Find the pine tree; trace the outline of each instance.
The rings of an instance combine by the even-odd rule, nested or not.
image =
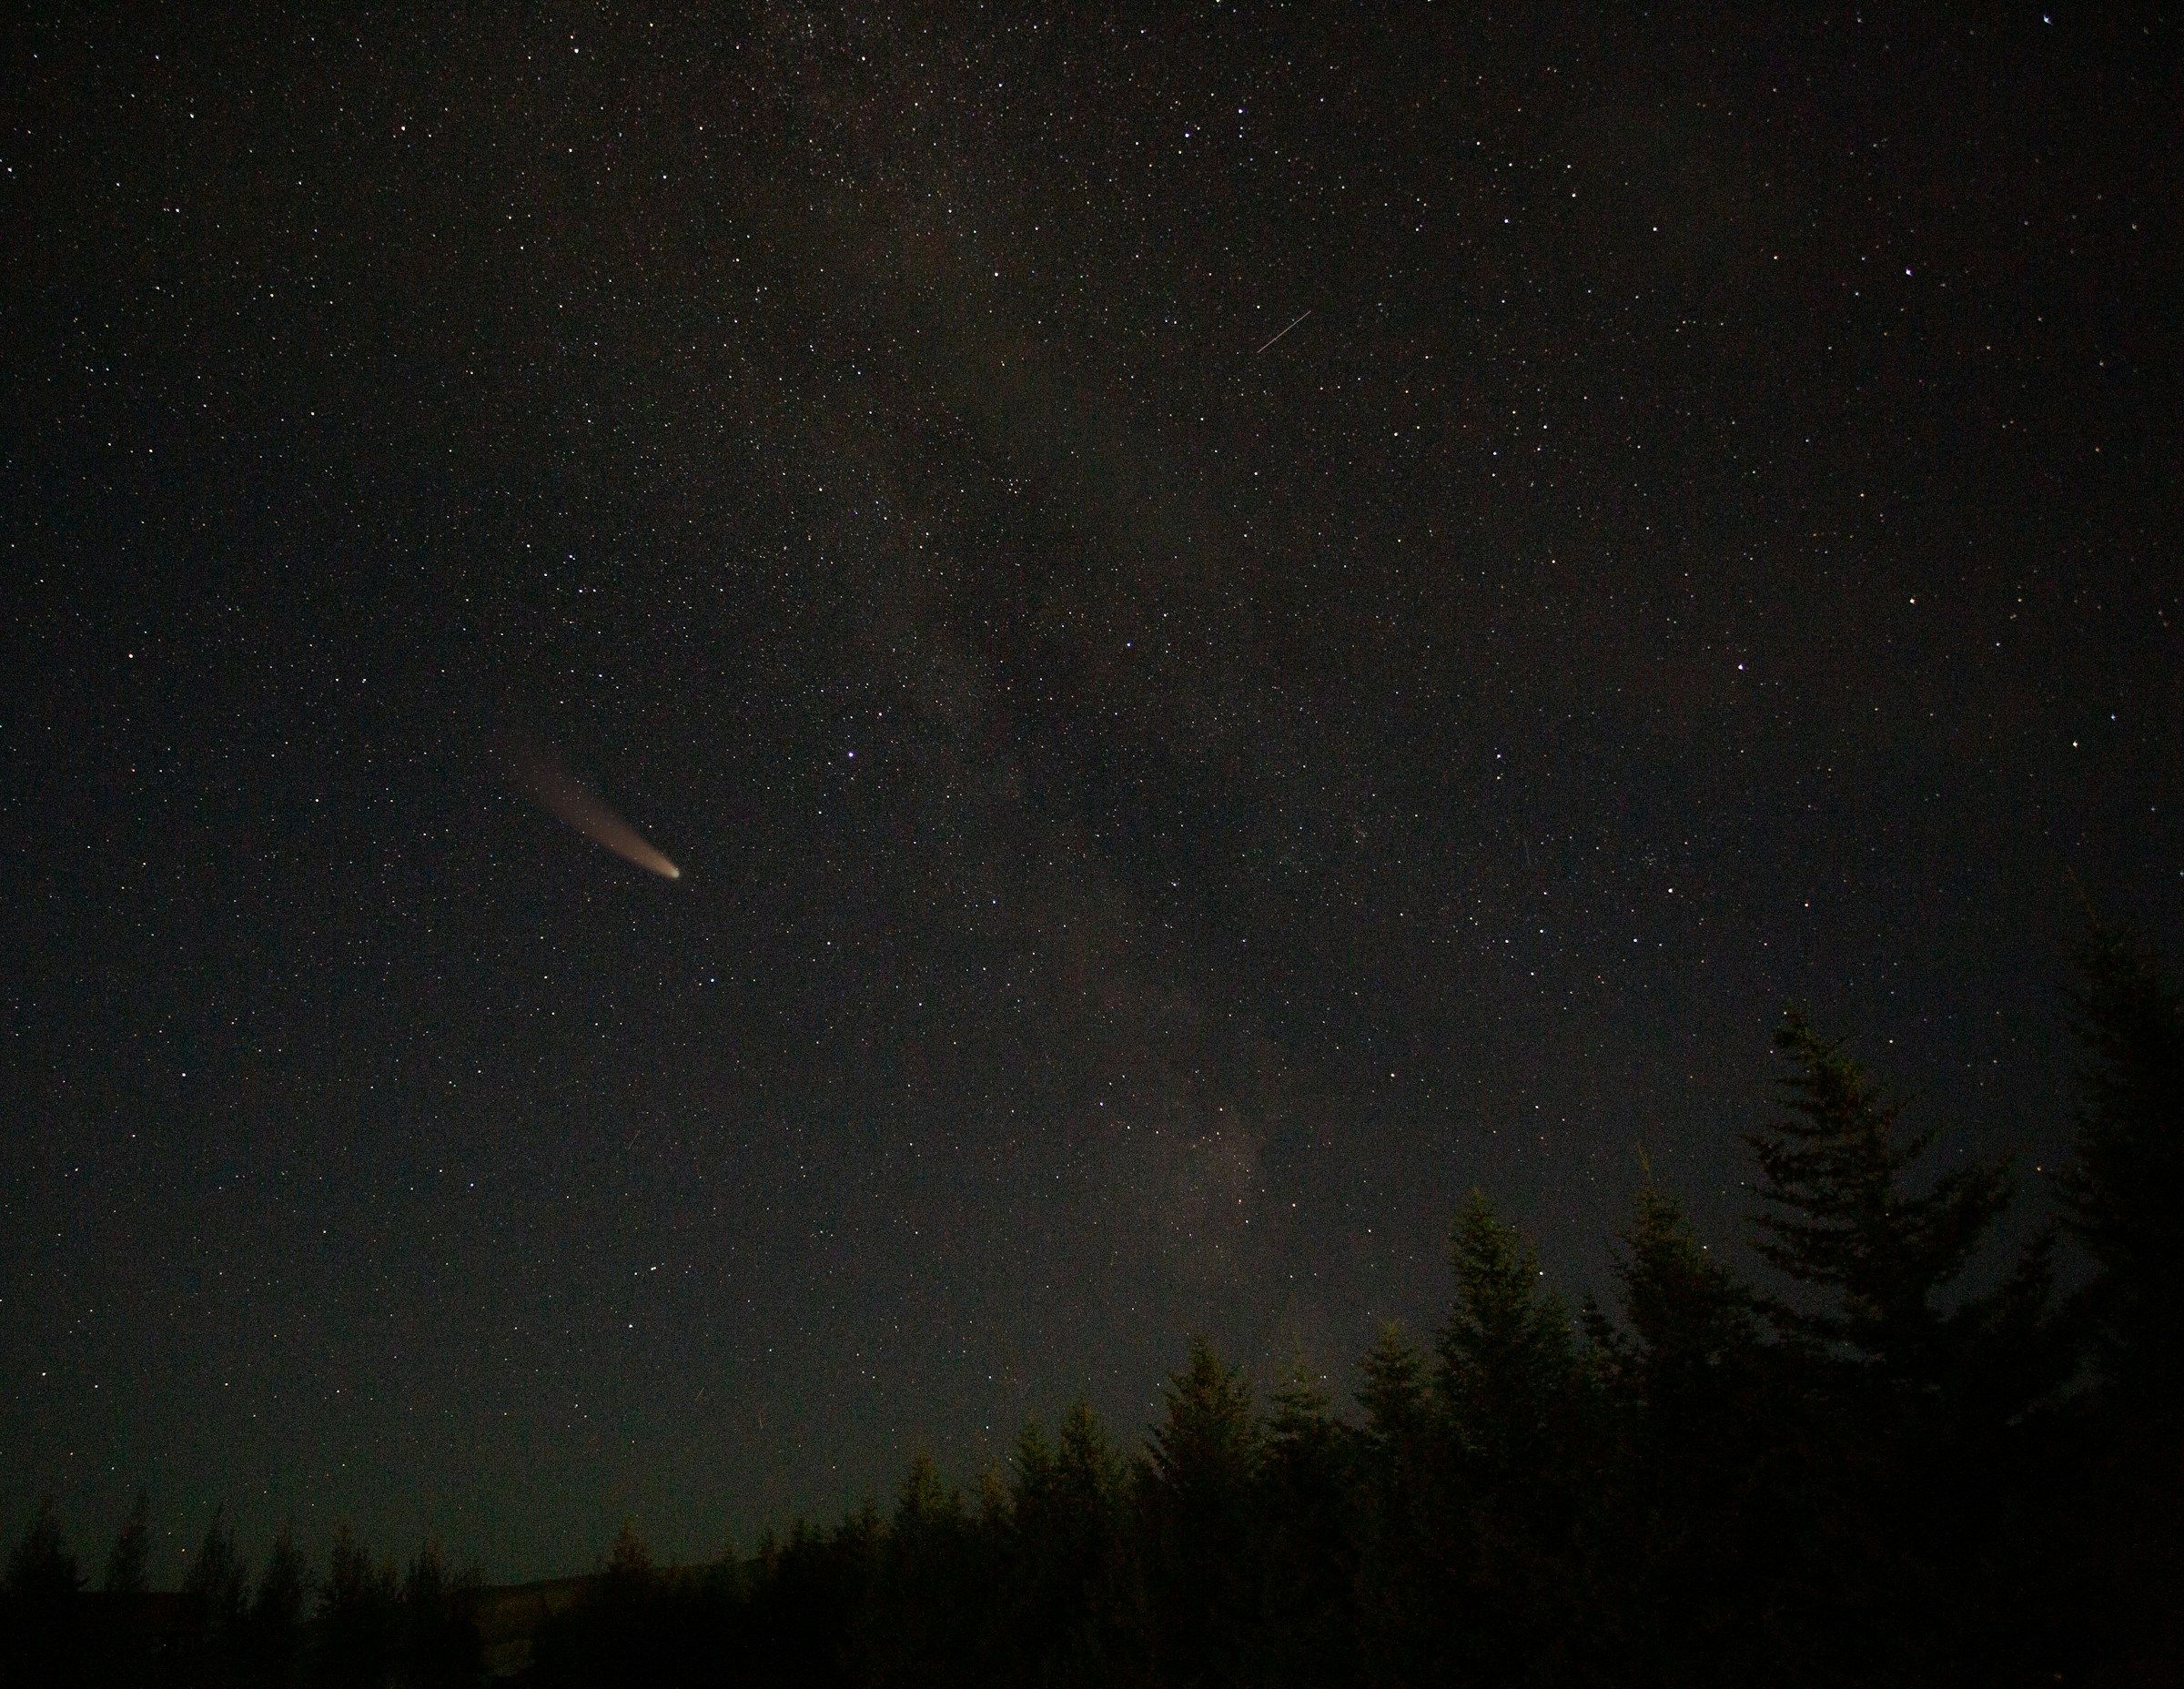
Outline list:
[[[149,1548],[149,1492],[140,1489],[109,1553],[101,1584],[102,1592],[111,1596],[134,1597],[142,1595],[147,1588],[147,1566]]]
[[[1814,1522],[1783,1540],[1806,1545],[1825,1532],[1826,1552],[1800,1552],[1776,1569],[1781,1586],[1800,1592],[1783,1619],[1785,1646],[1825,1679],[1932,1678],[1994,1645],[1980,1615],[1980,1557],[1998,1521],[1991,1513],[2005,1450],[1997,1434],[2025,1402],[1999,1402],[1989,1391],[2003,1373],[1994,1339],[2039,1291],[2037,1260],[1993,1295],[1950,1298],[2010,1197],[2006,1165],[1971,1162],[1915,1185],[1936,1131],[1904,1132],[1901,1103],[1872,1080],[1839,1043],[1822,1037],[1793,1011],[1776,1035],[1777,1048],[1793,1066],[1781,1110],[1766,1128],[1746,1137],[1761,1169],[1758,1253],[1794,1282],[1792,1296],[1764,1299],[1764,1314],[1790,1344],[1788,1375],[1803,1381],[1774,1401],[1785,1515]]]
[[[1621,1371],[1657,1430],[1704,1425],[1727,1409],[1729,1398],[1750,1371],[1759,1339],[1754,1297],[1701,1242],[1673,1199],[1649,1181],[1638,1196],[1637,1213],[1616,1268],[1623,1312],[1633,1341],[1622,1359]]]
[[[100,1588],[99,1621],[93,1643],[100,1682],[118,1686],[144,1684],[151,1678],[155,1643],[146,1623],[149,1537],[149,1496],[140,1488],[107,1556]]]
[[[1367,1417],[1362,1440],[1374,1463],[1391,1466],[1401,1463],[1419,1452],[1429,1428],[1431,1414],[1423,1357],[1394,1322],[1383,1323],[1373,1344],[1360,1363],[1361,1381],[1357,1398]]]
[[[2076,1020],[2086,1057],[2075,1156],[2063,1181],[2068,1229],[2094,1262],[2095,1273],[2079,1306],[2101,1374],[2138,1414],[2171,1424],[2184,1418],[2184,1002],[2151,953],[2117,930],[2098,926],[2082,947]]]
[[[2053,1654],[2100,1682],[2163,1682],[2184,1654],[2184,1547],[2176,1524],[2184,1504],[2184,1001],[2149,948],[2112,927],[2096,926],[2081,947],[2074,1019],[2084,1053],[2074,1155],[2062,1178],[2066,1229],[2090,1259],[2093,1273],[2068,1309],[2099,1387],[2065,1414],[2074,1451],[2048,1500],[2056,1579],[2061,1589]]]
[[[1320,1379],[1301,1363],[1273,1395],[1261,1475],[1267,1583],[1261,1598],[1267,1633],[1265,1682],[1332,1686],[1354,1680],[1359,1667],[1359,1524],[1350,1456],[1353,1444]]]
[[[1459,1217],[1451,1235],[1458,1302],[1440,1341],[1437,1382],[1447,1420],[1465,1456],[1494,1473],[1535,1468],[1546,1455],[1549,1441],[1568,1406],[1578,1371],[1571,1320],[1561,1300],[1543,1289],[1535,1253],[1519,1233],[1497,1219],[1483,1195],[1474,1190]]]
[[[399,1651],[401,1680],[412,1689],[456,1689],[477,1681],[482,1670],[481,1649],[474,1618],[476,1578],[451,1573],[438,1542],[427,1541],[410,1563],[401,1584]]]
[[[1150,1536],[1148,1566],[1157,1667],[1167,1681],[1186,1686],[1241,1682],[1254,1618],[1253,1504],[1261,1446],[1259,1427],[1242,1375],[1223,1363],[1206,1339],[1194,1340],[1187,1366],[1170,1378],[1164,1391],[1166,1413],[1149,1442],[1142,1480]]]
[[[27,1684],[61,1684],[79,1682],[82,1650],[82,1574],[62,1531],[53,1500],[47,1497],[9,1557],[0,1597],[0,1680]]]
[[[1940,1299],[1969,1264],[2011,1195],[2006,1165],[1974,1163],[1943,1173],[1922,1193],[1910,1188],[1910,1176],[1934,1143],[1935,1128],[1905,1136],[1899,1129],[1901,1104],[1872,1081],[1839,1043],[1821,1037],[1793,1010],[1775,1037],[1777,1047],[1796,1069],[1786,1082],[1785,1106],[1765,1129],[1746,1135],[1762,1173],[1759,1255],[1817,1297],[1797,1301],[1768,1298],[1764,1310],[1783,1333],[1853,1359],[1890,1384],[1920,1391],[1940,1388],[1977,1315],[1945,1309]]]
[[[314,1651],[321,1681],[340,1689],[349,1685],[378,1685],[384,1681],[395,1656],[399,1628],[397,1578],[393,1565],[375,1563],[345,1523],[338,1527],[329,1551],[314,1623]]]
[[[976,1583],[976,1560],[970,1521],[959,1492],[943,1478],[929,1454],[915,1456],[881,1546],[878,1583],[866,1613],[863,1645],[867,1680],[883,1684],[973,1680],[982,1654],[986,1614]]]
[[[184,1650],[201,1676],[212,1681],[226,1681],[240,1664],[243,1623],[247,1609],[246,1567],[235,1546],[223,1508],[217,1511],[185,1573],[182,1587],[185,1632]]]
[[[1439,1341],[1436,1386],[1450,1439],[1450,1460],[1441,1478],[1441,1517],[1436,1557],[1452,1579],[1444,1633],[1432,1649],[1445,1672],[1512,1683],[1550,1681],[1571,1674],[1574,1614],[1585,1594],[1575,1538],[1580,1468],[1591,1456],[1579,1437],[1589,1400],[1567,1308],[1543,1286],[1535,1253],[1523,1237],[1497,1219],[1482,1194],[1474,1190],[1451,1230],[1457,1302]]]
[[[5,1589],[13,1599],[46,1603],[66,1603],[73,1601],[82,1589],[82,1574],[62,1531],[54,1500],[49,1496],[43,1499],[33,1522],[10,1555],[5,1573]]]
[[[650,1600],[657,1586],[658,1573],[649,1549],[631,1521],[624,1520],[605,1559],[601,1579],[604,1599],[641,1605]]]
[[[1614,1552],[1621,1563],[1617,1645],[1644,1681],[1685,1684],[1748,1682],[1764,1674],[1771,1651],[1752,1623],[1764,1605],[1756,1563],[1762,1552],[1781,1558],[1777,1543],[1746,1542],[1784,1520],[1780,1507],[1755,1502],[1764,1454],[1764,1355],[1753,1294],[1704,1246],[1674,1201],[1648,1178],[1616,1267],[1623,1328],[1601,1330],[1622,1411]]]
[[[1423,1355],[1395,1323],[1386,1322],[1360,1363],[1357,1397],[1365,1422],[1356,1434],[1360,1545],[1358,1581],[1362,1674],[1367,1681],[1400,1684],[1424,1683],[1433,1675],[1434,1638],[1445,1611],[1445,1554],[1436,1539],[1445,1535],[1452,1494]]]
[[[300,1633],[308,1575],[308,1564],[295,1544],[291,1529],[284,1527],[269,1552],[242,1626],[243,1652],[252,1683],[268,1685],[287,1685],[294,1681],[300,1646]]]
[[[1127,1557],[1122,1511],[1123,1470],[1107,1433],[1089,1404],[1080,1400],[1065,1412],[1057,1445],[1050,1444],[1036,1422],[1025,1428],[1015,1460],[1008,1538],[1014,1597],[1012,1656],[1018,1664],[1017,1679],[1051,1684],[1107,1684],[1133,1674],[1126,1664],[1141,1633]]]

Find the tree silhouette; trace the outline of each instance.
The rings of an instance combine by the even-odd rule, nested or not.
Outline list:
[[[1457,1302],[1437,1345],[1436,1391],[1447,1432],[1439,1555],[1452,1578],[1448,1632],[1436,1650],[1452,1670],[1509,1682],[1548,1681],[1569,1670],[1572,1603],[1583,1600],[1585,1571],[1579,1553],[1577,1507],[1587,1386],[1567,1309],[1543,1284],[1535,1253],[1520,1234],[1498,1219],[1481,1193],[1472,1192],[1451,1229]]]
[[[2081,950],[2082,982],[2076,999],[2078,1031],[2087,1055],[2082,1074],[2085,1103],[2078,1120],[2074,1157],[2063,1180],[2068,1225],[2095,1267],[2079,1305],[2102,1376],[2137,1414],[2172,1425],[2184,1418],[2184,1250],[2178,1248],[2179,1215],[2184,1213],[2184,1002],[2150,952],[2114,929],[2097,926]]]
[[[140,1488],[109,1552],[100,1586],[99,1616],[90,1651],[100,1681],[117,1686],[147,1683],[152,1670],[153,1644],[147,1631],[149,1532],[149,1496]]]
[[[960,1685],[1740,1684],[2160,1683],[2184,1654],[2184,1413],[2178,1401],[2184,1283],[2184,1007],[2145,950],[2097,932],[2076,1005],[2088,1060],[2060,1240],[2038,1229],[2013,1264],[1989,1247],[2009,1186],[2002,1167],[1976,1163],[1922,1177],[1934,1134],[1905,1131],[1902,1107],[1834,1043],[1790,1016],[1777,1039],[1791,1069],[1780,1113],[1748,1138],[1758,1168],[1757,1253],[1783,1276],[1767,1292],[1747,1287],[1647,1175],[1614,1260],[1614,1308],[1571,1318],[1525,1239],[1474,1192],[1451,1231],[1455,1296],[1431,1356],[1386,1326],[1360,1360],[1350,1416],[1301,1368],[1277,1389],[1262,1423],[1242,1373],[1197,1340],[1134,1459],[1079,1401],[1050,1437],[1027,1424],[1006,1474],[986,1473],[975,1508],[921,1456],[885,1516],[870,1502],[829,1531],[804,1523],[706,1567],[662,1567],[626,1524],[581,1593],[536,1632],[524,1689]],[[225,1516],[217,1514],[170,1609],[145,1592],[148,1512],[141,1495],[89,1597],[48,1502],[13,1551],[0,1591],[0,1683],[429,1689],[480,1682],[474,1588],[429,1543],[401,1574],[338,1532],[310,1623],[299,1626],[307,1573],[284,1532],[250,1595]],[[2083,1288],[2055,1308],[2049,1256],[2075,1243],[2084,1253]],[[163,1660],[125,1643],[173,1635]]]
[[[2150,950],[2117,929],[2097,925],[2082,946],[2074,1017],[2085,1054],[2073,1158],[2062,1178],[2066,1227],[2089,1259],[2092,1274],[2070,1304],[2100,1391],[2070,1421],[2069,1487],[2052,1505],[2060,1541],[2061,1612],[2095,1615],[2068,1638],[2076,1654],[2118,1682],[2157,1682],[2184,1654],[2184,1550],[2176,1523],[2184,1512],[2184,1000]]]
[[[455,1689],[476,1681],[482,1673],[481,1651],[474,1617],[476,1578],[451,1573],[438,1542],[427,1542],[411,1561],[401,1584],[399,1655],[402,1682],[418,1689]]]
[[[870,1681],[885,1684],[924,1684],[972,1679],[992,1650],[992,1616],[982,1595],[991,1577],[959,1492],[944,1480],[930,1457],[922,1453],[913,1460],[882,1544],[872,1614],[873,1632],[864,1641]]]
[[[1612,1646],[1642,1682],[1690,1684],[1748,1682],[1769,1653],[1755,1624],[1764,1581],[1755,1574],[1762,1556],[1775,1552],[1783,1525],[1796,1515],[1780,1494],[1767,1494],[1768,1373],[1753,1293],[1702,1244],[1674,1200],[1648,1174],[1616,1269],[1623,1328],[1597,1322],[1598,1337],[1618,1406],[1619,1504],[1613,1550],[1623,1568],[1623,1601]]]
[[[285,1686],[295,1682],[301,1646],[301,1628],[308,1573],[307,1563],[295,1544],[291,1529],[284,1527],[269,1552],[239,1633],[239,1650],[247,1679],[255,1685]]]
[[[314,1624],[316,1662],[320,1680],[337,1689],[378,1685],[385,1680],[394,1660],[399,1631],[399,1613],[396,1573],[391,1564],[375,1562],[345,1523],[338,1526],[329,1550]]]
[[[1764,1129],[1746,1135],[1761,1172],[1760,1256],[1817,1297],[1766,1300],[1766,1314],[1784,1333],[1847,1355],[1889,1383],[1915,1390],[1938,1388],[1964,1322],[1943,1307],[1940,1295],[1961,1276],[2010,1196],[2007,1168],[1973,1163],[1942,1174],[1923,1192],[1912,1190],[1908,1177],[1933,1145],[1935,1128],[1905,1137],[1897,1131],[1902,1105],[1870,1079],[1839,1042],[1825,1039],[1793,1010],[1776,1035],[1776,1047],[1796,1069],[1785,1083],[1785,1105]]]
[[[29,1684],[68,1684],[79,1681],[83,1664],[82,1574],[59,1523],[54,1502],[48,1496],[8,1558],[4,1589],[0,1589],[0,1661],[7,1681]]]
[[[1451,1239],[1458,1302],[1438,1345],[1437,1383],[1446,1419],[1462,1453],[1475,1465],[1493,1473],[1537,1471],[1575,1384],[1576,1362],[1570,1316],[1559,1298],[1543,1290],[1536,1255],[1521,1235],[1497,1219],[1482,1193],[1474,1190],[1458,1217]]]
[[[1004,1549],[1010,1595],[1010,1628],[1002,1656],[1015,1679],[1053,1685],[1108,1684],[1129,1675],[1142,1632],[1127,1535],[1123,1465],[1096,1412],[1081,1400],[1068,1409],[1061,1423],[1058,1444],[1050,1444],[1036,1421],[1026,1426],[1014,1457]]]
[[[102,1593],[118,1597],[141,1596],[148,1587],[147,1574],[149,1548],[149,1492],[140,1489],[109,1553],[101,1584]]]
[[[1404,1684],[1426,1681],[1433,1673],[1431,1638],[1441,1626],[1446,1610],[1437,1542],[1449,1505],[1441,1427],[1429,1391],[1425,1359],[1398,1326],[1387,1322],[1360,1362],[1357,1399],[1366,1419],[1353,1438],[1360,1539],[1358,1587],[1363,1675],[1368,1681]]]
[[[1760,1166],[1759,1254],[1793,1281],[1790,1295],[1763,1299],[1764,1314],[1789,1344],[1803,1389],[1782,1401],[1778,1431],[1794,1458],[1792,1515],[1812,1525],[1796,1538],[1820,1552],[1788,1555],[1777,1573],[1800,1615],[1786,1623],[1817,1673],[1855,1679],[1899,1670],[1932,1676],[1973,1642],[1936,1615],[1969,1614],[1967,1568],[1979,1538],[1991,1442],[1966,1434],[1977,1421],[1998,1417],[1972,1386],[1989,1374],[1990,1335],[2045,1291],[2039,1259],[1992,1294],[1949,1299],[2011,1195],[2006,1166],[1970,1161],[1916,1187],[1914,1181],[1936,1130],[1902,1131],[1900,1102],[1868,1077],[1840,1043],[1824,1038],[1793,1010],[1776,1035],[1776,1047],[1793,1067],[1776,1116],[1746,1138]]]
[[[207,1682],[230,1682],[240,1669],[243,1623],[248,1607],[246,1568],[237,1551],[223,1509],[217,1509],[187,1568],[181,1589],[182,1627],[177,1648],[185,1670]]]
[[[1358,1593],[1360,1527],[1353,1472],[1354,1446],[1320,1379],[1300,1364],[1273,1396],[1261,1473],[1262,1555],[1266,1570],[1261,1599],[1266,1641],[1266,1682],[1338,1686],[1356,1680],[1360,1664]]]
[[[1140,1472],[1148,1540],[1154,1666],[1164,1681],[1186,1686],[1239,1683],[1252,1643],[1254,1497],[1260,1451],[1259,1429],[1242,1375],[1224,1363],[1204,1338],[1193,1341],[1188,1362],[1164,1387],[1165,1416],[1153,1433]]]

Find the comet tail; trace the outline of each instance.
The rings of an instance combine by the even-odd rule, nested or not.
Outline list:
[[[671,881],[682,877],[679,867],[541,748],[527,747],[515,758],[514,770],[520,787],[542,808],[580,834],[630,863]]]

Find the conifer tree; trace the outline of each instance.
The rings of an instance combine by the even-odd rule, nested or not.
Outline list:
[[[881,1547],[878,1580],[863,1643],[870,1679],[883,1683],[938,1681],[951,1674],[967,1677],[981,1652],[977,1640],[986,1614],[974,1609],[972,1530],[959,1491],[944,1480],[930,1456],[921,1451],[912,1461]]]
[[[1684,1684],[1748,1682],[1764,1674],[1771,1653],[1753,1622],[1762,1609],[1747,1521],[1764,1514],[1778,1534],[1785,1517],[1778,1506],[1755,1506],[1764,1449],[1764,1352],[1752,1293],[1703,1245],[1673,1199],[1648,1174],[1616,1268],[1623,1329],[1601,1328],[1622,1408],[1617,1499],[1621,1509],[1613,1541],[1623,1595],[1613,1644],[1643,1680]],[[1768,1542],[1762,1549],[1780,1561],[1783,1546]]]
[[[1168,1681],[1188,1686],[1239,1682],[1254,1615],[1253,1502],[1260,1452],[1260,1431],[1242,1375],[1222,1362],[1208,1340],[1194,1340],[1187,1366],[1170,1378],[1164,1391],[1166,1412],[1151,1439],[1142,1472],[1150,1540],[1149,1579],[1157,1667]]]
[[[64,1684],[80,1682],[82,1653],[81,1573],[62,1530],[52,1497],[43,1499],[35,1517],[9,1556],[0,1593],[0,1676],[12,1683]]]
[[[1334,1414],[1331,1399],[1319,1376],[1300,1361],[1273,1394],[1266,1436],[1264,1471],[1269,1489],[1287,1499],[1283,1505],[1309,1509],[1331,1501],[1344,1487],[1348,1474],[1343,1426]]]
[[[294,1681],[300,1647],[300,1630],[307,1590],[308,1565],[295,1544],[291,1529],[284,1527],[271,1548],[241,1627],[242,1651],[251,1682],[268,1685],[287,1685]]]
[[[393,1662],[398,1639],[399,1619],[395,1568],[390,1564],[375,1563],[346,1523],[338,1526],[330,1547],[314,1622],[314,1650],[321,1680],[339,1689],[382,1684]]]
[[[1816,1297],[1808,1300],[1766,1300],[1764,1311],[1782,1332],[1859,1361],[1888,1383],[1916,1389],[1938,1389],[1976,1317],[1943,1307],[1942,1295],[1965,1271],[2010,1195],[2006,1166],[1973,1162],[1940,1175],[1923,1192],[1911,1188],[1910,1177],[1933,1144],[1936,1129],[1900,1133],[1901,1104],[1872,1081],[1839,1042],[1825,1039],[1793,1010],[1776,1035],[1776,1047],[1796,1069],[1785,1082],[1785,1104],[1767,1128],[1746,1136],[1761,1171],[1758,1253]]]
[[[1582,1599],[1582,1569],[1575,1556],[1581,1420],[1586,1382],[1567,1309],[1548,1289],[1530,1243],[1495,1216],[1482,1193],[1473,1191],[1451,1230],[1457,1302],[1438,1345],[1437,1391],[1449,1436],[1450,1462],[1441,1479],[1441,1519],[1436,1557],[1452,1577],[1442,1634],[1431,1650],[1443,1673],[1509,1682],[1548,1681],[1571,1673],[1572,1611]]]
[[[239,1661],[244,1620],[247,1611],[246,1567],[236,1548],[223,1509],[217,1509],[186,1571],[182,1586],[185,1633],[183,1648],[201,1677],[222,1682],[235,1672]]]
[[[2184,1654],[2184,1543],[2176,1522],[2184,1511],[2184,1464],[2177,1454],[2184,1429],[2184,1000],[2150,950],[2121,931],[2097,925],[2081,947],[2074,1019],[2084,1053],[2074,1155],[2062,1178],[2066,1229],[2089,1259],[2093,1273],[2068,1308],[2098,1387],[2066,1415],[2074,1454],[2048,1509],[2058,1546],[2051,1563],[2063,1593],[2057,1610],[2055,1654],[2088,1673],[2088,1681],[2162,1682]]]
[[[70,1602],[80,1592],[84,1579],[60,1525],[55,1502],[51,1496],[44,1498],[33,1521],[10,1555],[5,1573],[5,1589],[11,1598],[23,1601],[55,1603]]]
[[[2100,1373],[2137,1413],[2171,1423],[2184,1417],[2184,1000],[2150,952],[2114,928],[2097,927],[2080,950],[2081,983],[2076,999],[2078,1028],[2086,1054],[2075,1156],[2063,1182],[2068,1228],[2094,1263],[2095,1276],[2081,1296],[2081,1310]]]
[[[455,1689],[476,1681],[481,1671],[481,1650],[474,1619],[475,1577],[451,1573],[438,1542],[427,1541],[410,1563],[401,1584],[399,1656],[402,1681],[414,1689]]]
[[[1765,1128],[1746,1136],[1761,1170],[1758,1252],[1795,1284],[1792,1296],[1764,1299],[1766,1319],[1789,1342],[1802,1388],[1776,1400],[1775,1443],[1785,1453],[1784,1512],[1814,1523],[1785,1536],[1785,1542],[1810,1543],[1825,1530],[1828,1554],[1794,1556],[1776,1570],[1782,1587],[1801,1592],[1783,1619],[1785,1650],[1815,1661],[1815,1670],[1833,1679],[1929,1678],[1987,1644],[1975,1571],[1991,1532],[1997,1431],[2025,1402],[1997,1401],[1997,1332],[2013,1330],[2043,1292],[2037,1255],[1995,1294],[1950,1298],[2010,1197],[2006,1165],[1971,1162],[1917,1183],[1936,1130],[1903,1131],[1900,1102],[1871,1079],[1839,1042],[1825,1038],[1793,1011],[1776,1035],[1776,1047],[1792,1066],[1782,1108]]]
[[[1361,1664],[1367,1681],[1403,1684],[1425,1682],[1433,1672],[1431,1638],[1445,1607],[1445,1553],[1436,1538],[1445,1536],[1453,1496],[1422,1354],[1393,1321],[1384,1323],[1362,1360],[1357,1396],[1365,1421],[1356,1435],[1360,1546],[1358,1581]]]
[[[139,1596],[147,1591],[149,1546],[149,1498],[147,1491],[140,1489],[109,1553],[101,1584],[102,1592],[111,1596]]]
[[[1350,1439],[1320,1380],[1300,1362],[1273,1396],[1262,1469],[1263,1503],[1260,1509],[1268,1576],[1262,1598],[1268,1642],[1263,1654],[1265,1682],[1335,1685],[1354,1680],[1359,1664],[1359,1526]]]
[[[1457,1298],[1454,1312],[1440,1340],[1437,1382],[1449,1424],[1463,1454],[1494,1472],[1537,1468],[1576,1381],[1576,1358],[1570,1318],[1561,1300],[1543,1289],[1535,1253],[1520,1234],[1496,1219],[1483,1194],[1474,1190],[1456,1221],[1452,1238]]]
[[[1360,1363],[1361,1381],[1357,1398],[1367,1417],[1361,1437],[1374,1462],[1393,1465],[1416,1453],[1427,1433],[1431,1414],[1423,1357],[1395,1323],[1386,1322]]]
[[[1102,1684],[1126,1674],[1123,1661],[1139,1630],[1126,1562],[1121,1506],[1122,1468],[1107,1433],[1088,1403],[1079,1400],[1066,1411],[1056,1446],[1035,1423],[1026,1426],[1015,1461],[1008,1541],[1016,1593],[1014,1655],[1026,1680],[1058,1684]]]
[[[100,1586],[102,1600],[98,1633],[91,1643],[101,1682],[119,1687],[149,1682],[153,1661],[154,1640],[144,1624],[149,1549],[149,1496],[141,1488],[108,1553]]]
[[[1674,1200],[1649,1180],[1639,1193],[1636,1216],[1616,1269],[1623,1314],[1633,1340],[1623,1369],[1643,1408],[1658,1427],[1704,1422],[1719,1414],[1752,1362],[1759,1336],[1753,1294],[1702,1244]]]

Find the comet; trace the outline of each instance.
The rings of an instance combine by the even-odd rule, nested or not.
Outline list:
[[[521,742],[511,751],[510,768],[516,785],[540,807],[583,836],[638,867],[673,882],[681,877],[681,869],[563,765],[546,746]]]

